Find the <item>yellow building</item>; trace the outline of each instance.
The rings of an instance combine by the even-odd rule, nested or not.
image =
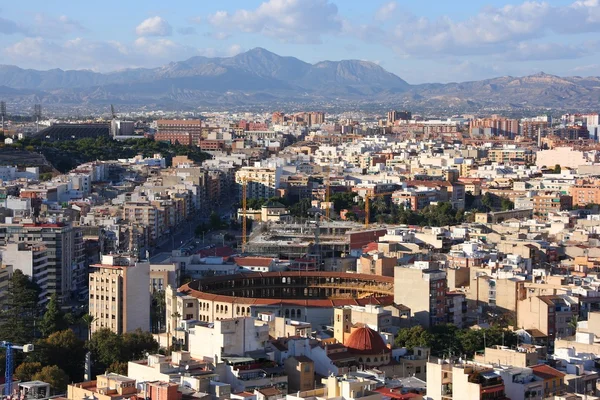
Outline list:
[[[114,332],[120,334],[138,329],[148,331],[150,327],[150,265],[146,262],[138,262],[134,257],[110,254],[102,256],[101,263],[89,266],[95,270],[89,276],[89,314],[95,318],[91,328],[92,333],[101,328],[109,328]]]

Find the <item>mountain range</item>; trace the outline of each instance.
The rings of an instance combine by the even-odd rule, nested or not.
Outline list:
[[[104,73],[82,70],[66,70],[56,69],[41,71],[0,64],[0,97],[16,107],[27,107],[34,103],[43,103],[45,108],[79,106],[83,105],[102,107],[112,103],[130,107],[183,108],[306,103],[337,104],[402,104],[412,108],[469,109],[474,111],[487,108],[537,108],[594,109],[600,106],[600,77],[560,77],[543,73],[522,77],[505,77],[460,83],[412,85],[374,63],[358,60],[326,61],[310,64],[293,57],[283,57],[261,48],[256,48],[232,57],[209,58],[200,56],[154,68],[140,68]]]

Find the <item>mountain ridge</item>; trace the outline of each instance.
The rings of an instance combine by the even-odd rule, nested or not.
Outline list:
[[[312,64],[290,56],[281,56],[259,47],[230,57],[216,57],[194,56],[182,61],[173,62],[154,68],[133,68],[103,73],[87,70],[64,70],[56,68],[48,70],[23,69],[13,65],[0,65],[0,92],[5,99],[24,107],[36,102],[51,105],[104,105],[108,103],[148,106],[192,107],[218,105],[244,105],[256,101],[262,103],[326,102],[383,103],[402,103],[410,106],[436,108],[469,107],[477,109],[502,106],[550,108],[560,106],[589,108],[600,107],[600,77],[562,77],[541,72],[523,77],[504,76],[482,80],[445,83],[428,83],[412,85],[375,63],[361,60],[320,61]]]

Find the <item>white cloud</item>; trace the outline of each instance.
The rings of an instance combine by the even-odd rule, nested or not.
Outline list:
[[[208,22],[216,28],[222,31],[231,30],[237,30],[248,33],[256,33],[275,38],[284,42],[297,43],[321,43],[321,38],[323,34],[340,32],[342,25],[342,20],[338,14],[337,6],[327,0],[269,0],[262,3],[254,10],[240,9],[231,14],[225,11],[218,11],[208,17]]]
[[[375,15],[375,19],[379,21],[384,21],[388,20],[393,17],[393,13],[396,9],[397,8],[397,4],[394,0],[384,4],[376,11]]]
[[[346,24],[344,30],[368,42],[379,41],[393,47],[399,55],[430,58],[442,55],[486,55],[510,52],[525,55],[525,51],[531,51],[536,59],[548,59],[565,58],[549,55],[554,51],[551,44],[530,44],[533,39],[541,39],[554,35],[600,32],[600,0],[585,0],[574,2],[565,6],[554,6],[547,2],[533,1],[526,1],[520,4],[500,7],[485,7],[476,14],[463,20],[458,20],[445,16],[434,19],[416,16],[396,6],[396,3],[387,3],[376,12],[372,23],[359,25]],[[563,46],[557,45],[556,52],[563,50],[577,56],[580,52],[580,46]],[[381,26],[380,22],[383,16],[392,23],[389,28]]]
[[[27,68],[38,68],[42,65],[46,68],[81,69],[90,69],[103,72],[132,67],[154,67],[174,61],[182,60],[199,54],[198,49],[182,45],[165,38],[151,38],[141,37],[129,44],[113,41],[102,42],[96,41],[90,41],[83,38],[78,38],[62,41],[52,40],[40,37],[22,39],[4,49],[5,61]]]
[[[38,13],[33,17],[32,25],[29,29],[30,36],[55,37],[62,37],[69,34],[83,32],[87,30],[82,24],[77,21],[72,19],[65,15],[55,17],[42,13]]]
[[[219,40],[225,40],[230,38],[231,37],[231,33],[225,32],[208,32],[203,35],[206,37],[208,37],[212,39]]]
[[[204,48],[198,49],[199,54],[203,56],[212,58],[215,57],[230,57],[238,54],[245,51],[243,47],[238,44],[234,44],[226,48],[220,48],[218,49],[210,47],[211,48]]]
[[[139,36],[170,36],[172,33],[172,27],[166,20],[159,16],[154,16],[147,19],[140,23],[136,28],[136,34]]]
[[[9,34],[22,33],[27,30],[22,26],[19,24],[11,20],[3,18],[0,17],[0,34]]]

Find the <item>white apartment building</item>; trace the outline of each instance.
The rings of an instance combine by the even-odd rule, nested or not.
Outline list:
[[[272,167],[244,167],[236,172],[235,181],[239,187],[240,199],[242,192],[242,185],[245,180],[246,184],[246,198],[263,198],[267,199],[276,195],[276,191],[279,187],[282,173],[282,169],[280,166]]]
[[[92,333],[101,328],[108,328],[119,334],[140,329],[146,332],[150,327],[150,293],[149,289],[150,277],[150,264],[146,262],[138,262],[134,257],[111,254],[102,256],[101,263],[90,267],[95,269],[89,276],[89,314],[95,318],[91,328]]]

